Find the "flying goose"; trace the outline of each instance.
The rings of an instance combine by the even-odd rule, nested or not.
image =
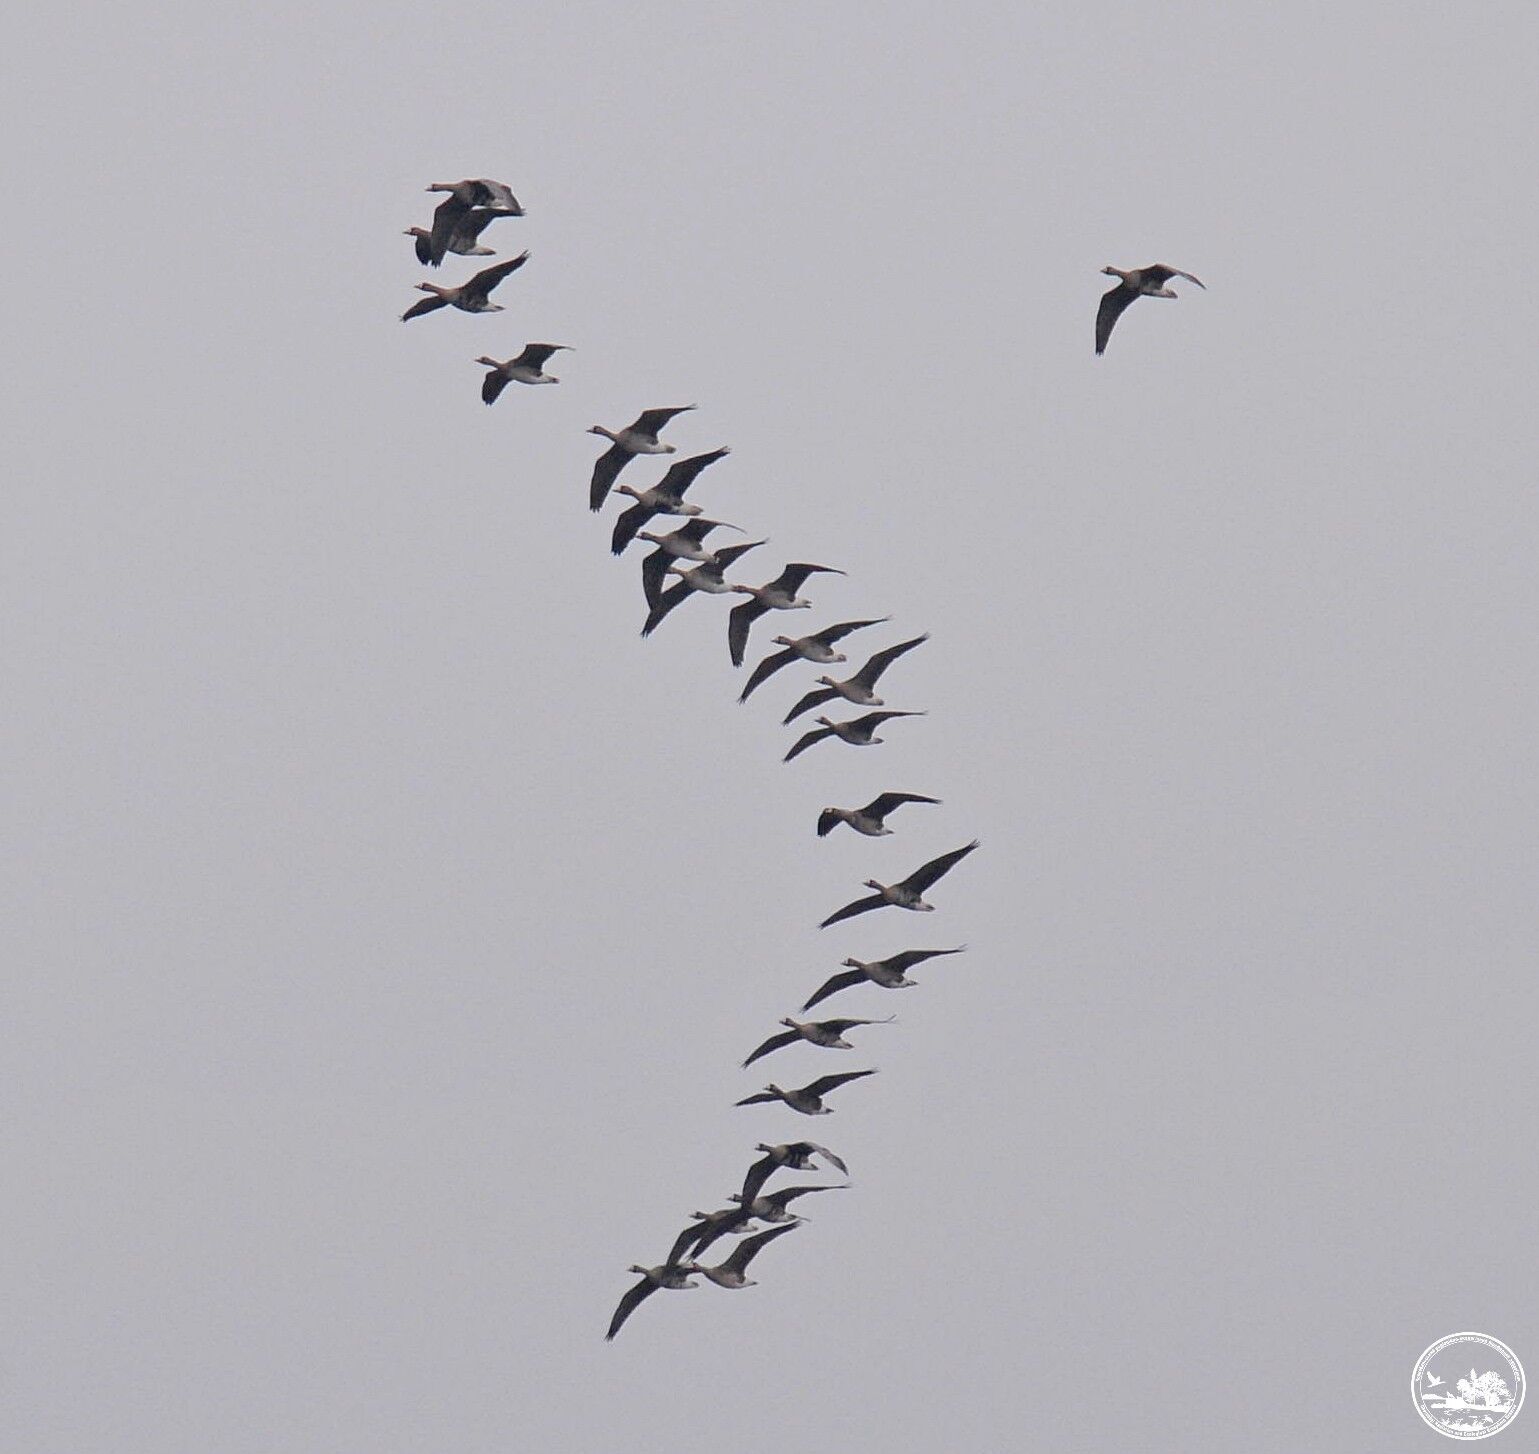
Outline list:
[[[467,256],[494,256],[496,251],[480,244],[480,235],[491,222],[501,217],[516,215],[502,210],[494,209],[468,209],[461,212],[454,230],[448,234],[443,250],[436,260],[433,255],[431,230],[415,226],[405,230],[405,234],[414,238],[414,249],[418,262],[424,265],[439,266],[445,253]]]
[[[659,513],[692,517],[702,514],[701,506],[684,502],[684,495],[703,470],[730,453],[730,448],[723,447],[678,461],[669,468],[657,485],[638,491],[628,485],[619,485],[615,493],[629,495],[635,502],[616,518],[611,541],[612,554],[621,554],[642,527]]]
[[[710,1212],[695,1211],[690,1214],[692,1221],[678,1235],[669,1254],[668,1265],[679,1264],[685,1256],[698,1257],[715,1241],[730,1231],[746,1230],[755,1217],[744,1205],[735,1205]]]
[[[714,1267],[703,1266],[696,1262],[689,1263],[690,1271],[698,1273],[719,1287],[733,1290],[755,1285],[753,1281],[745,1276],[748,1265],[761,1249],[775,1239],[797,1228],[801,1219],[794,1219],[785,1225],[777,1226],[744,1239],[724,1262]]]
[[[695,1269],[670,1262],[665,1265],[649,1268],[633,1264],[628,1270],[642,1275],[640,1280],[620,1299],[605,1337],[607,1341],[614,1338],[622,1326],[639,1304],[659,1288],[671,1290],[689,1290],[699,1285],[689,1280],[695,1275]]]
[[[885,622],[891,618],[878,618],[873,620],[840,623],[803,638],[794,639],[783,636],[774,637],[773,641],[785,649],[767,655],[754,670],[738,699],[741,704],[769,676],[798,659],[824,664],[839,663],[848,660],[844,654],[833,650],[833,644],[852,632]]]
[[[591,426],[587,432],[611,439],[611,445],[595,462],[590,484],[590,509],[596,511],[600,509],[622,468],[638,454],[670,454],[676,452],[675,446],[659,442],[658,433],[670,420],[682,413],[696,409],[695,405],[644,410],[633,423],[615,432],[601,425]]]
[[[716,528],[741,529],[725,522],[695,517],[682,527],[664,536],[640,530],[636,538],[648,541],[657,547],[642,560],[642,579],[645,597],[649,608],[655,608],[663,589],[668,568],[675,561],[686,560],[709,565],[717,564],[717,556],[702,544],[704,537]]]
[[[890,719],[927,714],[923,712],[880,710],[843,722],[836,722],[821,716],[815,719],[822,726],[803,735],[786,754],[782,761],[788,762],[821,740],[834,736],[853,746],[879,745],[884,739],[874,735],[876,729]]]
[[[773,580],[761,586],[733,585],[730,590],[750,597],[729,613],[729,652],[734,666],[742,666],[750,629],[754,621],[769,611],[810,608],[811,602],[796,595],[811,574],[818,573],[846,574],[843,570],[805,563],[791,563]]]
[[[883,701],[873,690],[882,673],[898,658],[929,639],[929,634],[925,634],[874,653],[858,671],[848,679],[837,681],[827,674],[816,679],[824,689],[808,692],[783,718],[784,725],[817,706],[840,697],[858,706],[883,706]]]
[[[524,210],[505,184],[487,178],[430,184],[426,191],[449,193],[435,210],[431,229],[425,241],[419,236],[416,248],[420,262],[438,266],[447,252],[478,255],[488,250],[476,248],[476,239],[489,221],[498,216],[523,216]],[[421,230],[412,228],[414,236]]]
[[[481,392],[483,403],[492,405],[509,382],[517,382],[528,385],[553,384],[560,382],[558,378],[543,372],[544,365],[555,351],[570,351],[569,346],[541,343],[528,343],[516,357],[500,361],[484,356],[474,360],[490,370],[484,377]]]
[[[933,911],[934,906],[925,902],[921,895],[961,860],[980,845],[977,839],[967,845],[932,859],[904,879],[892,885],[884,885],[875,880],[867,880],[864,885],[876,890],[875,894],[850,902],[822,921],[819,927],[823,928],[881,907],[892,906],[923,912]]]
[[[890,989],[910,987],[916,983],[906,977],[906,970],[931,958],[964,952],[966,945],[948,949],[907,950],[878,961],[864,962],[850,957],[840,962],[849,969],[829,978],[803,1005],[804,1012],[841,990],[866,982]]]
[[[888,836],[894,831],[884,826],[884,818],[899,806],[908,803],[939,804],[941,800],[923,795],[899,792],[888,792],[880,795],[862,808],[848,809],[836,807],[824,808],[819,815],[817,826],[818,837],[826,836],[841,823],[846,824],[863,836]]]
[[[773,1084],[768,1085],[763,1092],[744,1098],[734,1104],[738,1106],[782,1101],[792,1109],[806,1115],[832,1114],[832,1109],[823,1105],[823,1097],[829,1092],[845,1083],[875,1074],[874,1069],[823,1076],[801,1088],[785,1090]]]
[[[801,1040],[823,1048],[852,1049],[852,1045],[843,1038],[846,1031],[854,1027],[882,1023],[891,1023],[895,1017],[890,1016],[883,1020],[841,1018],[815,1022],[798,1022],[791,1018],[784,1018],[779,1022],[789,1028],[768,1038],[741,1063],[744,1068],[775,1050]]]
[[[771,1194],[757,1196],[750,1201],[737,1194],[730,1195],[728,1199],[739,1204],[749,1217],[772,1224],[806,1220],[786,1210],[788,1203],[800,1197],[822,1191],[847,1189],[847,1183],[815,1186],[795,1186],[783,1189]]]
[[[649,613],[641,633],[643,637],[648,636],[673,609],[695,592],[710,594],[728,594],[731,588],[724,578],[724,570],[747,552],[767,542],[762,540],[717,549],[714,563],[708,562],[688,571],[673,565],[665,570],[664,575],[672,574],[680,577],[675,583],[660,591],[658,598]]]
[[[502,311],[502,306],[489,302],[489,294],[505,278],[525,263],[530,255],[527,250],[516,257],[478,272],[467,282],[457,287],[445,288],[425,281],[414,286],[431,295],[415,304],[402,315],[402,322],[451,305],[463,311],[474,313]]]
[[[840,1158],[823,1146],[806,1141],[774,1145],[758,1143],[755,1149],[766,1153],[748,1168],[739,1200],[740,1206],[752,1203],[765,1183],[775,1170],[783,1167],[789,1170],[802,1171],[815,1170],[813,1156],[821,1156],[843,1174],[848,1175],[848,1168]]]
[[[1097,311],[1095,352],[1098,356],[1103,353],[1116,322],[1131,303],[1141,296],[1175,298],[1180,296],[1165,286],[1172,277],[1187,279],[1205,290],[1205,285],[1192,274],[1159,263],[1141,269],[1125,270],[1109,265],[1101,269],[1103,273],[1119,278],[1119,283],[1103,295]]]

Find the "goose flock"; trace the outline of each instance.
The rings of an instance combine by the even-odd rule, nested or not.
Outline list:
[[[665,428],[696,405],[644,408],[631,423],[615,430],[596,424],[587,431],[610,441],[593,465],[587,494],[590,511],[599,512],[613,494],[631,499],[614,519],[609,550],[620,557],[639,540],[652,548],[641,557],[642,600],[648,610],[640,634],[648,638],[674,609],[695,594],[743,597],[726,614],[727,651],[734,668],[745,665],[753,624],[771,612],[814,609],[813,600],[801,594],[815,576],[846,574],[837,567],[795,560],[762,585],[727,579],[726,572],[767,539],[712,545],[707,539],[719,530],[743,531],[684,497],[704,471],[730,453],[724,446],[679,459],[654,484],[641,488],[616,481],[639,456],[676,454],[676,445],[659,437]],[[755,1285],[747,1271],[761,1251],[805,1222],[789,1205],[805,1196],[850,1186],[848,1164],[822,1144],[795,1140],[755,1145],[757,1153],[725,1208],[693,1212],[660,1264],[629,1266],[639,1279],[620,1297],[604,1337],[611,1340],[652,1293],[697,1288],[696,1278],[730,1291]],[[819,675],[785,712],[783,726],[821,706],[877,708],[842,720],[823,716],[783,754],[787,764],[824,740],[865,748],[882,744],[878,729],[897,719],[926,716],[923,709],[888,708],[875,687],[890,668],[930,639],[927,632],[876,649],[850,676]],[[447,255],[478,257],[495,255],[480,239],[493,221],[526,215],[508,185],[486,177],[429,185],[428,192],[445,194],[428,225],[407,229],[420,264],[439,268]],[[980,846],[976,839],[929,859],[897,882],[864,881],[870,892],[832,911],[818,925],[826,929],[888,907],[927,913],[936,910],[923,896]],[[744,703],[772,677],[799,663],[832,667],[849,659],[837,646],[848,636],[888,624],[890,615],[834,623],[801,637],[779,635],[748,675],[737,701]],[[865,986],[888,990],[914,986],[906,972],[931,959],[964,953],[966,946],[903,949],[878,959],[846,958],[800,1007],[803,1014],[835,994]],[[789,1016],[741,1062],[743,1068],[799,1045],[814,1051],[851,1051],[850,1031],[893,1023],[895,1016],[802,1021]],[[403,322],[450,306],[472,314],[503,311],[491,292],[529,260],[527,250],[450,287],[419,281],[426,298],[405,311]],[[1203,286],[1193,275],[1160,264],[1134,270],[1102,269],[1120,280],[1101,300],[1096,319],[1096,354],[1101,354],[1120,315],[1139,296],[1175,297],[1165,284],[1175,276]],[[887,821],[897,808],[912,804],[941,806],[940,798],[912,791],[884,791],[861,807],[824,807],[816,818],[816,837],[825,838],[842,824],[866,839],[893,835]],[[736,1106],[776,1105],[804,1116],[831,1116],[830,1094],[878,1073],[868,1068],[820,1075],[789,1089],[773,1083],[734,1102]],[[504,361],[483,355],[482,401],[493,405],[509,383],[541,385],[560,382],[544,370],[551,357],[569,345],[530,342]],[[775,1173],[816,1172],[821,1161],[846,1180],[764,1189]],[[742,1238],[727,1259],[710,1265],[699,1258],[729,1233]],[[671,530],[648,529],[661,516],[684,521]]]

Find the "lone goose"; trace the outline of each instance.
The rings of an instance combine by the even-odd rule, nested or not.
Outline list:
[[[907,978],[905,971],[933,957],[958,954],[966,949],[966,945],[948,949],[906,950],[882,960],[865,962],[850,957],[840,962],[849,969],[831,976],[803,1005],[804,1012],[843,989],[867,982],[889,989],[911,988],[916,982]]]
[[[875,880],[868,880],[865,885],[877,891],[873,894],[851,902],[827,917],[818,927],[823,928],[884,906],[892,906],[920,912],[933,911],[934,906],[924,901],[922,894],[961,860],[980,845],[977,839],[967,845],[939,856],[920,867],[903,880],[891,885],[885,885]]]
[[[752,1204],[765,1183],[775,1170],[781,1168],[797,1171],[815,1171],[814,1156],[821,1156],[844,1175],[848,1176],[848,1168],[840,1158],[823,1146],[806,1141],[774,1145],[758,1143],[755,1149],[766,1154],[748,1167],[739,1201],[740,1205]]]
[[[435,183],[426,188],[428,192],[444,192],[449,194],[435,209],[432,227],[425,245],[420,238],[417,244],[417,254],[420,261],[438,267],[446,252],[476,254],[475,240],[486,224],[495,216],[523,216],[524,210],[506,185],[486,178],[479,178],[450,183]],[[469,246],[457,246],[468,235]],[[477,217],[485,217],[476,225]]]
[[[744,1199],[740,1194],[731,1194],[728,1199],[739,1204],[750,1217],[772,1224],[805,1220],[787,1210],[788,1203],[805,1195],[831,1190],[847,1189],[847,1185],[832,1184],[817,1186],[796,1186],[783,1189],[771,1194],[758,1196],[749,1201]]]
[[[797,659],[823,664],[840,663],[848,660],[844,654],[833,650],[833,644],[855,631],[886,622],[889,618],[840,623],[803,638],[794,639],[783,636],[773,638],[774,642],[786,649],[767,655],[754,670],[738,699],[741,704],[771,675]]]
[[[658,547],[643,559],[641,572],[645,597],[649,608],[655,607],[662,592],[668,567],[675,561],[687,560],[705,564],[717,564],[717,556],[702,544],[704,537],[716,528],[741,529],[726,522],[696,517],[679,529],[665,535],[639,531],[637,538],[648,541]]]
[[[773,580],[761,586],[734,585],[730,589],[750,597],[729,613],[729,652],[734,666],[742,666],[750,629],[754,621],[771,610],[807,609],[812,603],[796,594],[811,574],[818,573],[846,574],[842,570],[809,563],[791,563]]]
[[[663,573],[676,575],[680,578],[672,585],[661,591],[642,628],[642,637],[648,636],[667,615],[693,593],[730,594],[731,588],[724,578],[724,571],[745,553],[768,542],[762,540],[722,548],[716,551],[714,563],[705,563],[691,570],[671,566]]]
[[[755,1285],[754,1281],[745,1276],[748,1265],[761,1249],[775,1239],[796,1229],[801,1220],[795,1219],[788,1223],[756,1234],[743,1240],[723,1263],[713,1267],[704,1266],[696,1262],[689,1263],[690,1271],[700,1274],[719,1287],[733,1290]]]
[[[629,495],[635,502],[616,518],[611,541],[612,554],[621,554],[642,527],[659,513],[692,517],[702,514],[701,506],[685,502],[684,495],[704,469],[728,455],[731,449],[723,447],[675,462],[656,485],[640,491],[628,485],[619,485],[615,493]]]
[[[1165,286],[1172,277],[1187,279],[1205,290],[1205,285],[1192,274],[1158,263],[1141,269],[1125,270],[1109,265],[1100,270],[1105,274],[1119,278],[1119,283],[1103,295],[1097,311],[1096,326],[1096,355],[1103,353],[1116,322],[1129,305],[1141,296],[1175,298],[1180,296]]]
[[[896,1017],[890,1016],[883,1020],[840,1018],[816,1022],[798,1022],[791,1018],[783,1018],[780,1023],[791,1028],[768,1038],[741,1063],[743,1068],[777,1049],[802,1040],[822,1048],[849,1049],[854,1047],[844,1038],[844,1033],[854,1027],[883,1023],[891,1023]]]
[[[460,287],[445,288],[428,282],[416,284],[418,289],[432,295],[415,304],[402,315],[402,322],[451,305],[463,311],[474,313],[502,311],[502,306],[489,302],[489,295],[498,284],[527,261],[530,254],[527,250],[514,258],[482,270]]]
[[[899,792],[888,792],[880,795],[862,808],[850,809],[829,807],[822,810],[817,821],[817,833],[820,838],[826,836],[840,823],[846,824],[863,836],[888,836],[894,831],[883,826],[885,817],[899,806],[909,803],[939,804],[941,800],[922,795]]]
[[[596,460],[590,483],[590,509],[596,511],[600,509],[621,469],[638,454],[670,454],[676,452],[674,445],[660,443],[658,432],[674,417],[697,407],[691,405],[644,410],[633,423],[616,432],[601,425],[593,425],[586,431],[612,440],[611,446]]]
[[[784,756],[783,761],[788,762],[821,740],[834,736],[853,746],[879,745],[884,739],[874,735],[876,729],[888,720],[927,714],[922,712],[883,710],[868,713],[860,717],[843,722],[836,722],[821,716],[815,719],[822,726],[803,735]]]
[[[459,214],[458,223],[448,235],[443,250],[436,260],[433,255],[431,230],[414,226],[405,230],[405,234],[414,238],[414,249],[418,262],[424,265],[439,266],[445,253],[467,256],[494,256],[496,251],[478,243],[480,235],[490,223],[501,217],[517,215],[506,211],[489,209],[466,209]]]
[[[634,1264],[627,1270],[641,1274],[641,1280],[622,1297],[616,1309],[605,1337],[607,1341],[614,1338],[622,1326],[640,1303],[660,1288],[670,1290],[691,1290],[699,1285],[689,1280],[696,1274],[694,1268],[669,1263],[650,1268]]]
[[[485,404],[492,405],[510,381],[529,385],[554,384],[559,382],[558,378],[543,372],[544,365],[555,351],[570,351],[569,346],[541,343],[528,343],[519,355],[502,362],[483,355],[474,361],[490,369],[483,379],[481,396]]]
[[[785,1090],[773,1084],[768,1085],[763,1092],[744,1098],[734,1104],[738,1106],[781,1101],[794,1110],[806,1115],[832,1114],[832,1109],[823,1105],[823,1097],[832,1090],[851,1081],[875,1074],[875,1069],[823,1076],[801,1088]]]
[[[839,682],[827,675],[817,678],[823,689],[809,692],[786,714],[783,725],[819,705],[840,698],[859,706],[883,706],[883,701],[873,690],[882,673],[898,658],[929,639],[929,634],[925,634],[885,649],[872,655],[860,669],[848,679]]]

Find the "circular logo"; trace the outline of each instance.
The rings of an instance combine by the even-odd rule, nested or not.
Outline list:
[[[1451,1438],[1474,1440],[1494,1435],[1514,1420],[1522,1405],[1525,1389],[1524,1372],[1515,1354],[1503,1342],[1482,1333],[1464,1332],[1442,1338],[1426,1349],[1416,1364],[1412,1382],[1412,1399],[1421,1418],[1436,1431]]]

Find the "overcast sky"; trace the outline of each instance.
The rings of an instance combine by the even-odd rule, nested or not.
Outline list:
[[[11,18],[4,66],[7,304],[3,445],[4,1221],[0,1255],[0,1444],[21,1454],[481,1454],[506,1451],[1146,1451],[1359,1454],[1442,1447],[1411,1410],[1410,1371],[1426,1344],[1472,1327],[1539,1365],[1539,1264],[1535,1264],[1536,572],[1535,10],[1530,4],[336,5],[27,7]],[[866,753],[827,743],[787,766],[781,716],[817,673],[789,670],[738,708],[721,600],[692,600],[645,642],[638,570],[585,508],[596,424],[694,402],[666,433],[685,453],[732,446],[695,489],[710,511],[771,539],[736,574],[761,581],[797,558],[837,566],[795,628],[890,614],[850,655],[932,631],[882,682],[892,706],[930,710]],[[601,1336],[634,1262],[659,1262],[690,1211],[723,1205],[758,1142],[810,1134],[844,1156],[855,1183],[757,1261],[758,1288],[653,1297],[611,1346]],[[398,322],[422,273],[401,230],[431,216],[430,180],[503,177],[529,208],[483,240],[533,257],[497,294],[507,311]],[[900,1017],[843,1054],[796,1046],[742,1073],[736,1063],[845,958],[966,942],[902,994],[851,990],[829,1013]],[[977,835],[984,847],[934,890],[939,912],[814,926],[843,901]],[[1126,313],[1104,359],[1091,351],[1101,267],[1160,260],[1205,280]],[[816,811],[891,787],[945,799],[895,815],[892,838],[814,837]],[[559,388],[513,388],[486,410],[474,357],[559,341]],[[765,1084],[870,1066],[819,1121],[731,1102]]]

